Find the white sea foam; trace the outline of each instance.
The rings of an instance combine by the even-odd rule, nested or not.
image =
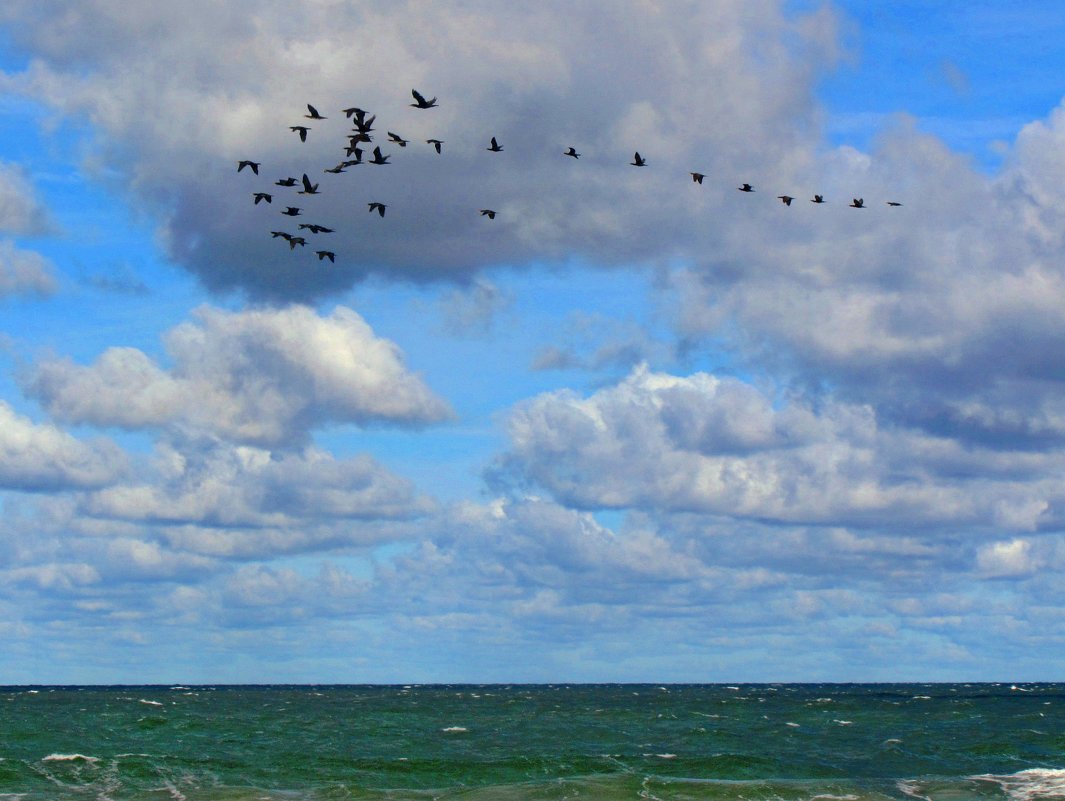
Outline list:
[[[443,732],[455,733],[456,732],[467,732],[468,728],[460,726],[449,726],[440,730]]]
[[[67,754],[54,753],[46,756],[41,760],[46,762],[51,761],[84,761],[94,763],[99,761],[99,758],[80,754],[81,753]]]
[[[143,699],[139,699],[139,703],[156,706],[162,706],[165,705],[161,702],[151,700]]]
[[[800,724],[793,722],[786,722],[785,725],[790,727],[794,727],[796,728],[800,727]]]
[[[847,720],[837,719],[833,719],[833,722],[839,725],[853,725],[853,721]]]
[[[991,782],[999,785],[1011,801],[1033,801],[1065,798],[1065,769],[1035,768],[1020,771],[1014,774],[1002,775],[987,774],[970,777],[975,780]]]
[[[674,759],[678,756],[673,753],[661,753],[653,755],[662,759]]]

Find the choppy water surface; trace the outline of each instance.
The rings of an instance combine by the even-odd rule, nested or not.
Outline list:
[[[519,801],[611,800],[712,801],[719,799],[928,799],[932,801],[975,799],[1065,799],[1065,685],[669,685],[456,686],[0,688],[0,800],[89,799],[285,800],[316,799]]]

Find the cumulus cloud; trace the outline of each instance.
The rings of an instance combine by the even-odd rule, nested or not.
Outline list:
[[[81,441],[51,424],[36,424],[27,418],[16,413],[6,402],[0,401],[0,487],[30,491],[50,491],[99,487],[112,483],[121,476],[126,467],[125,457],[114,444],[102,439],[89,443]]]
[[[424,280],[466,277],[485,266],[590,258],[596,263],[660,262],[720,251],[721,224],[706,225],[727,208],[735,180],[790,182],[797,173],[816,174],[817,112],[811,98],[815,76],[835,58],[835,18],[826,10],[805,16],[786,14],[777,0],[722,0],[654,5],[632,2],[575,6],[557,1],[520,9],[490,4],[369,3],[350,10],[331,4],[307,7],[296,27],[285,4],[263,3],[254,12],[200,0],[180,13],[159,6],[132,10],[97,0],[76,6],[14,2],[3,11],[17,39],[38,56],[16,84],[62,112],[89,121],[103,134],[98,159],[122,175],[131,191],[160,210],[171,255],[214,288],[240,287],[258,297],[307,299],[348,286],[372,272]],[[306,172],[322,182],[321,196],[300,198],[278,191],[280,201],[304,207],[304,219],[338,229],[329,239],[338,262],[324,270],[309,252],[293,251],[267,233],[281,226],[276,204],[252,207],[250,192],[274,189],[273,180]],[[350,175],[322,175],[342,158],[348,126],[339,109],[359,105],[378,115],[376,142],[393,155],[389,167],[360,166]],[[409,108],[412,86],[441,99],[439,107],[426,111]],[[238,159],[262,161],[262,176],[235,172]],[[692,186],[688,170],[711,174],[714,188]],[[388,202],[386,218],[366,214],[367,201]],[[305,121],[313,129],[303,144],[287,128]],[[385,143],[387,129],[411,140],[405,149]],[[324,121],[303,120],[308,101],[330,118]],[[648,170],[627,166],[637,149],[648,159]],[[446,141],[439,156],[424,141],[432,136]],[[504,145],[503,153],[484,152],[492,135]],[[561,155],[568,145],[584,154],[578,163]],[[486,205],[500,212],[493,222],[477,214]]]
[[[26,390],[41,401],[55,417],[69,421],[135,429],[175,425],[213,434],[237,442],[267,446],[303,442],[312,428],[332,423],[423,425],[447,418],[450,408],[403,366],[401,354],[395,344],[377,337],[358,314],[341,306],[323,318],[307,307],[234,312],[202,306],[194,322],[183,323],[167,333],[164,341],[175,366],[165,371],[141,351],[131,348],[110,348],[91,366],[80,366],[63,359],[38,364]]]
[[[1063,462],[1060,455],[1037,456],[1027,462],[1036,475],[1018,481],[1015,472],[1028,455],[977,454],[948,439],[883,424],[870,406],[830,402],[814,407],[798,399],[784,399],[782,405],[742,381],[700,373],[684,378],[638,369],[622,382],[583,398],[570,391],[547,393],[519,406],[508,421],[511,448],[498,467],[498,475],[548,489],[560,502],[585,508],[636,508],[709,514],[792,523],[840,523],[854,525],[1011,526],[1030,530],[1055,522],[1046,515],[1061,494],[1051,477]],[[957,475],[964,465],[973,471],[971,476]]]
[[[11,240],[0,240],[0,296],[20,294],[48,295],[54,292],[57,286],[52,266],[48,259],[36,252],[18,248]]]
[[[22,168],[15,164],[0,162],[0,232],[13,235],[32,236],[44,234],[50,230],[51,224],[48,214],[36,196],[31,184]]]
[[[224,446],[177,448],[167,442],[159,445],[152,481],[106,488],[85,497],[83,508],[89,515],[133,521],[223,528],[244,527],[282,528],[338,519],[354,520],[401,519],[423,515],[434,509],[431,500],[417,495],[409,482],[389,472],[367,455],[342,460],[311,447],[299,453],[274,454],[261,448]]]

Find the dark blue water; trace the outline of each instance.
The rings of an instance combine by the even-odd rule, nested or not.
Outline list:
[[[646,799],[650,801],[698,801],[704,799],[1065,799],[1065,685],[936,685],[678,685],[440,686],[0,688],[0,799],[386,799]]]

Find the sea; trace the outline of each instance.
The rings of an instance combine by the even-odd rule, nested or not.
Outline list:
[[[932,801],[1065,799],[1065,684],[801,684],[621,685],[551,685],[227,686],[0,687],[0,801],[76,800],[231,801],[429,801],[451,799],[466,801],[649,801],[926,799]]]

